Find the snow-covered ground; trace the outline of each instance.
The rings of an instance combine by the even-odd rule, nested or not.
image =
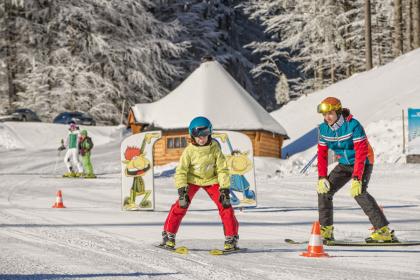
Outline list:
[[[322,122],[322,116],[316,112],[317,105],[326,97],[333,96],[340,99],[344,107],[349,108],[354,117],[361,122],[375,151],[377,162],[391,163],[398,159],[383,154],[388,153],[388,149],[398,150],[401,154],[403,141],[402,136],[403,131],[402,116],[402,110],[405,110],[405,119],[407,115],[407,108],[420,108],[420,48],[398,58],[385,66],[375,68],[368,72],[360,73],[317,92],[290,102],[279,110],[270,113],[286,130],[291,139],[286,141],[283,146],[283,154],[291,155],[298,151],[312,148],[311,156],[317,152],[313,147],[317,140],[316,126]],[[299,157],[299,160],[306,160],[306,158]],[[407,122],[405,122],[406,129],[407,134]]]
[[[210,256],[207,250],[223,246],[223,233],[218,214],[204,192],[200,192],[195,198],[178,234],[178,245],[188,246],[191,250],[190,254],[182,256],[153,247],[159,241],[163,223],[170,205],[177,198],[172,178],[161,177],[156,180],[156,201],[157,209],[153,212],[124,212],[120,210],[119,143],[115,142],[95,148],[93,158],[95,170],[101,174],[97,180],[61,179],[43,175],[53,170],[57,151],[47,150],[37,152],[15,151],[3,152],[0,158],[1,171],[0,196],[0,279],[223,279],[318,279],[326,276],[335,279],[418,279],[420,275],[420,247],[367,248],[331,247],[325,249],[332,257],[327,259],[302,258],[299,253],[305,250],[305,245],[288,245],[283,242],[284,237],[305,240],[309,238],[312,222],[317,219],[317,205],[314,187],[317,175],[284,175],[279,172],[283,162],[279,160],[256,158],[259,208],[236,212],[240,225],[240,245],[249,249],[246,253],[227,256]],[[377,166],[369,188],[384,210],[401,240],[420,240],[420,190],[418,182],[420,168],[414,165],[392,164]],[[369,234],[370,223],[353,200],[344,189],[335,196],[335,222],[337,238],[362,239]],[[63,198],[66,209],[51,209],[55,199],[55,192],[60,189],[63,193]],[[56,174],[64,171],[61,160]]]
[[[197,194],[177,236],[177,244],[188,246],[191,250],[188,255],[178,255],[152,246],[159,242],[163,224],[170,206],[177,196],[172,177],[160,176],[175,165],[156,168],[156,210],[152,212],[125,212],[120,210],[119,142],[122,131],[115,128],[99,133],[92,130],[93,139],[99,142],[93,152],[93,165],[100,178],[92,180],[58,178],[64,171],[64,163],[58,158],[56,149],[62,130],[47,124],[30,125],[19,130],[7,123],[0,128],[0,279],[218,279],[402,279],[420,279],[420,246],[406,247],[324,247],[331,257],[321,259],[300,257],[299,253],[306,250],[305,246],[284,244],[284,239],[308,240],[311,226],[317,218],[316,169],[313,165],[304,176],[298,172],[316,152],[310,149],[284,160],[265,158],[255,158],[258,199],[258,208],[235,212],[240,223],[240,246],[248,248],[247,252],[225,256],[210,256],[207,250],[221,247],[223,243],[223,231],[217,211],[203,191]],[[351,78],[356,83],[342,82],[334,87],[344,84],[358,92],[369,78],[384,91],[371,90],[377,98],[369,97],[362,102],[359,95],[355,98],[340,96],[340,91],[318,93],[300,100],[302,106],[292,105],[285,108],[287,120],[280,121],[294,141],[312,129],[320,120],[315,112],[316,104],[324,97],[336,93],[364,124],[377,156],[377,160],[369,187],[370,192],[380,204],[400,240],[420,240],[420,166],[406,164],[401,155],[401,127],[398,119],[401,108],[418,104],[419,83],[411,82],[411,88],[399,95],[388,96],[387,86],[378,76],[389,79],[388,72],[400,72],[402,82],[409,82],[405,78],[420,68],[412,69],[411,64],[420,61],[420,51],[410,53],[392,64],[397,68],[385,66]],[[335,237],[359,240],[369,236],[371,224],[345,188],[335,195]],[[62,189],[65,209],[51,209],[57,191]],[[398,63],[406,61],[406,69]],[[363,111],[358,107],[367,105]]]
[[[68,126],[66,125],[49,123],[33,122],[7,122],[3,123],[0,123],[0,151],[20,149],[33,150],[55,149],[59,147],[61,139],[66,139],[68,132]],[[121,138],[125,132],[124,126],[80,126],[80,130],[87,129],[89,136],[95,138],[95,145],[98,146],[111,142],[119,137]]]

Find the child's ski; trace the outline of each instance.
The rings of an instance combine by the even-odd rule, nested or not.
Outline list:
[[[285,242],[289,244],[306,244],[309,242],[307,241],[297,241],[290,239],[284,239]]]
[[[237,253],[243,252],[247,250],[246,248],[237,248],[233,250],[229,250],[213,249],[208,252],[212,255],[225,255]]]
[[[172,248],[158,244],[159,245],[155,245],[155,247],[163,249],[169,251],[179,254],[188,254],[189,250],[187,247],[183,246],[178,247],[174,248]]]

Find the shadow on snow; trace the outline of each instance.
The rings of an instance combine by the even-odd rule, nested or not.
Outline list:
[[[148,273],[137,272],[133,273],[113,273],[91,274],[0,274],[0,279],[26,280],[62,279],[82,278],[83,279],[87,278],[108,277],[133,277],[148,276],[146,277],[163,276],[177,274],[179,273]]]

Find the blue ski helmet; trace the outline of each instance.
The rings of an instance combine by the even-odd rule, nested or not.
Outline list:
[[[194,137],[205,136],[211,135],[212,133],[212,125],[210,121],[206,118],[201,116],[195,118],[190,122],[189,129],[189,134]]]

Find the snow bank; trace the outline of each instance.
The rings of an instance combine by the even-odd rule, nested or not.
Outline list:
[[[334,96],[340,99],[345,107],[350,108],[351,112],[364,126],[377,156],[377,162],[393,162],[401,156],[402,150],[402,126],[401,115],[403,109],[420,107],[420,48],[400,57],[388,64],[353,76],[324,89],[289,103],[280,109],[271,113],[274,118],[283,125],[291,139],[283,143],[285,147],[307,134],[322,122],[322,117],[316,112],[316,108],[320,101],[328,96]],[[305,149],[311,147],[314,143],[310,143]],[[304,145],[308,140],[298,145]],[[295,146],[292,150],[299,150]]]
[[[8,122],[4,123],[0,123],[0,150],[7,150],[22,149],[31,150],[56,149],[60,144],[61,139],[65,139],[68,132],[68,126],[59,124],[30,122]],[[80,130],[85,129],[88,131],[88,135],[93,139],[95,146],[98,146],[106,144],[112,141],[119,140],[123,132],[124,128],[122,127],[110,126],[106,127],[96,126],[80,126]]]

